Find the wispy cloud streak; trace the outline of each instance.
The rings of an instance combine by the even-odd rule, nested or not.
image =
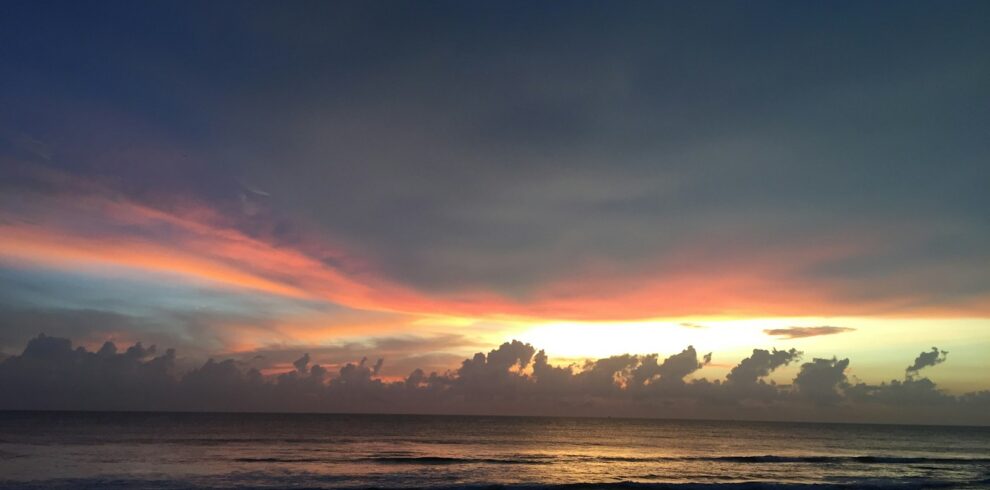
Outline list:
[[[770,336],[786,339],[795,339],[819,336],[840,334],[841,333],[855,331],[856,329],[849,327],[827,326],[812,326],[810,327],[796,326],[791,327],[775,329],[765,329],[764,333]]]

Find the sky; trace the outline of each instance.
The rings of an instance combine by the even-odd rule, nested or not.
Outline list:
[[[20,408],[146,408],[134,398],[103,396],[108,385],[140,394],[139,386],[156,386],[164,408],[197,409],[194,382],[223,365],[230,377],[208,378],[244,395],[226,408],[529,413],[623,414],[641,416],[691,415],[703,403],[712,417],[853,420],[901,418],[906,421],[990,423],[981,413],[990,399],[990,47],[987,2],[413,2],[13,2],[0,6],[0,355],[0,390],[19,394]],[[52,395],[65,387],[34,378],[56,365],[68,375],[79,364],[92,365],[69,398]],[[263,400],[279,388],[352,401],[282,407]],[[740,389],[731,373],[761,364]],[[341,391],[350,375],[366,388]]]

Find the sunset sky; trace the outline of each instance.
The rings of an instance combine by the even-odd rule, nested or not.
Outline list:
[[[848,379],[874,383],[903,378],[911,360],[935,346],[948,357],[923,373],[948,394],[990,390],[990,2],[570,2],[428,2],[298,2],[288,8],[277,2],[31,2],[5,2],[0,9],[0,357],[17,356],[41,332],[96,350],[106,341],[174,347],[184,367],[231,357],[269,374],[288,372],[303,352],[327,368],[382,357],[381,380],[402,380],[417,368],[441,373],[513,339],[534,345],[559,366],[628,353],[672,356],[691,346],[712,360],[690,377],[721,379],[755,348],[798,349],[803,360],[849,358]],[[790,384],[800,366],[790,363],[767,378]]]

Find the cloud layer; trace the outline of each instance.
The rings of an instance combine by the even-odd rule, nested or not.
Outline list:
[[[592,319],[625,319],[716,314],[783,315],[892,314],[985,315],[990,301],[990,236],[985,223],[987,167],[986,114],[988,78],[986,4],[944,6],[915,3],[791,7],[777,3],[721,10],[690,4],[574,5],[527,9],[512,5],[442,5],[435,9],[387,8],[361,1],[290,9],[256,2],[234,12],[219,5],[116,4],[54,16],[50,4],[21,3],[0,18],[1,104],[10,114],[0,125],[0,188],[4,189],[0,258],[60,267],[85,262],[155,271],[285,296],[316,296],[350,307],[392,311]],[[26,165],[44,169],[52,179],[24,176]],[[163,22],[188,27],[183,33],[159,29]]]
[[[713,355],[699,355],[692,346],[663,359],[656,355],[619,355],[568,366],[552,366],[544,352],[519,341],[506,342],[497,348],[464,360],[458,369],[441,373],[415,369],[402,380],[386,381],[379,374],[387,360],[362,358],[332,371],[312,362],[308,353],[298,358],[285,373],[267,376],[237,360],[211,360],[183,373],[176,365],[176,352],[136,344],[122,351],[109,341],[94,353],[72,345],[68,339],[40,335],[29,342],[23,352],[0,361],[0,409],[157,410],[471,413],[502,414],[749,418],[797,420],[841,420],[989,424],[990,392],[976,392],[957,397],[941,392],[933,382],[914,371],[904,379],[873,385],[851,382],[846,373],[850,359],[813,359],[802,364],[791,385],[778,385],[765,379],[776,369],[799,360],[801,353],[793,349],[786,351],[756,349],[731,370],[726,380],[708,380],[700,374]]]

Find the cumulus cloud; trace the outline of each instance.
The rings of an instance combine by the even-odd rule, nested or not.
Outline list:
[[[297,360],[293,362],[293,366],[295,367],[297,371],[305,373],[307,370],[308,365],[310,361],[310,357],[308,353],[307,353]]]
[[[379,375],[393,379],[406,376],[417,367],[428,371],[442,371],[461,362],[464,358],[449,351],[467,351],[480,347],[479,343],[457,334],[399,335],[372,337],[358,341],[350,340],[302,347],[294,344],[274,344],[247,351],[216,354],[220,356],[244,360],[260,370],[270,372],[290,367],[304,354],[308,354],[311,362],[319,362],[325,365],[339,366],[365,357],[376,359],[382,357],[389,361],[380,367]]]
[[[170,349],[161,355],[155,356],[156,347],[145,348],[138,343],[120,353],[114,344],[107,342],[96,352],[89,352],[82,347],[74,348],[68,339],[46,336],[42,334],[31,340],[21,354],[8,357],[0,365],[0,391],[3,395],[3,408],[95,409],[115,407],[122,409],[161,409],[166,407],[178,374],[175,369],[175,351]],[[204,377],[216,374],[213,361],[186,376]],[[210,378],[208,383],[211,389],[229,386],[225,379]],[[241,373],[235,366],[230,366],[229,373]]]
[[[798,326],[775,329],[765,329],[764,333],[770,336],[786,339],[793,339],[837,334],[856,330],[854,328],[833,326],[814,326],[810,327]]]
[[[920,353],[918,357],[914,361],[912,365],[906,368],[907,375],[917,374],[922,368],[933,366],[940,364],[946,360],[948,352],[946,351],[941,351],[936,347],[932,347],[930,351]]]
[[[893,380],[876,385],[861,383],[846,388],[846,394],[851,400],[891,406],[916,406],[951,405],[957,402],[956,398],[940,390],[935,383],[927,378],[916,379],[909,377],[903,380]],[[960,400],[966,400],[975,394],[963,395]],[[985,405],[990,407],[990,403]]]
[[[839,360],[833,357],[832,359],[815,358],[811,362],[802,364],[801,368],[794,381],[798,394],[805,397],[818,404],[831,404],[839,401],[842,397],[842,389],[848,384],[845,371],[849,364],[849,359]]]
[[[243,361],[211,359],[193,369],[181,370],[176,366],[176,352],[138,343],[122,350],[109,341],[96,351],[74,346],[69,339],[40,335],[30,341],[22,353],[0,360],[0,409],[153,410],[472,413],[509,414],[802,419],[837,413],[856,421],[856,412],[840,412],[851,407],[877,407],[888,421],[899,417],[908,421],[986,422],[990,398],[984,391],[957,397],[944,393],[928,378],[895,380],[877,385],[851,384],[846,377],[849,359],[816,359],[802,365],[791,385],[778,385],[763,379],[775,370],[798,360],[801,353],[793,349],[787,351],[756,349],[731,370],[725,380],[693,376],[710,362],[711,354],[699,355],[692,345],[671,356],[623,354],[566,366],[553,366],[545,352],[523,342],[512,341],[464,360],[459,368],[441,373],[415,369],[403,379],[390,381],[380,377],[385,361],[382,357],[371,363],[366,356],[331,371],[302,354],[288,372],[267,376]]]
[[[776,369],[799,359],[802,353],[793,348],[787,351],[754,349],[752,355],[742,360],[739,364],[732,368],[727,377],[727,381],[734,384],[747,385],[756,383]]]
[[[892,380],[876,385],[861,383],[846,387],[846,392],[849,397],[857,401],[884,404],[888,405],[943,406],[951,405],[960,401],[967,404],[983,404],[990,408],[985,392],[970,393],[957,398],[946,393],[928,378],[919,377],[919,371],[926,367],[936,365],[946,361],[947,351],[941,351],[936,347],[932,347],[931,351],[921,352],[912,365],[905,369],[905,378],[901,380]]]

